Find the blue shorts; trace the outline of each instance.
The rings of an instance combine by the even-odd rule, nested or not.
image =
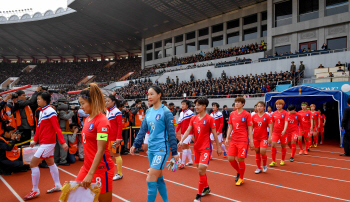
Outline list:
[[[168,153],[163,151],[164,152],[150,152],[149,150],[148,154],[149,162],[150,167],[154,169],[163,170],[167,161],[167,160],[169,156],[169,151]]]

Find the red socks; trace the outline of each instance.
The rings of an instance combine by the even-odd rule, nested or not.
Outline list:
[[[237,161],[233,160],[235,161],[231,161],[230,163],[233,168],[239,173],[239,167]]]
[[[292,144],[292,152],[291,157],[295,158],[294,157],[296,152],[296,144]]]
[[[314,136],[314,141],[317,145],[318,143],[318,132],[316,136]]]
[[[277,151],[275,150],[277,149],[272,147],[271,149],[271,153],[273,162],[276,162],[276,153]]]
[[[288,144],[289,148],[292,149],[292,144]]]
[[[267,164],[267,155],[266,154],[264,155],[260,155],[262,156],[263,164],[265,167]]]
[[[243,161],[241,162],[239,162],[239,168],[240,172],[238,173],[240,173],[240,177],[238,178],[243,179],[245,171],[245,162]]]
[[[302,149],[303,151],[303,147],[302,140],[298,141],[298,143],[301,151]]]
[[[287,148],[281,148],[282,157],[282,161],[285,161],[286,151],[287,153]]]
[[[259,152],[257,155],[256,153],[256,163],[258,168],[261,169],[261,157]]]
[[[207,180],[207,176],[205,175],[199,175],[199,181],[198,190],[198,194],[202,194],[204,188],[208,186]]]

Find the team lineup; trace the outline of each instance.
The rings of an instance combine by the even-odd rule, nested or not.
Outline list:
[[[316,147],[323,142],[324,127],[326,118],[314,104],[309,105],[305,101],[301,105],[302,110],[297,113],[295,105],[290,104],[285,111],[285,102],[281,99],[274,103],[277,110],[273,113],[271,105],[266,108],[265,102],[259,101],[256,105],[255,111],[251,114],[243,109],[246,99],[238,96],[232,106],[235,110],[229,115],[227,132],[225,140],[223,134],[223,114],[217,110],[221,107],[215,102],[211,103],[213,111],[210,115],[206,113],[209,101],[206,97],[200,97],[194,100],[196,115],[189,109],[190,103],[187,99],[182,101],[182,110],[175,129],[175,118],[169,109],[160,102],[164,91],[158,86],[151,86],[148,91],[148,103],[150,107],[146,112],[139,131],[129,152],[134,156],[136,148],[141,148],[142,144],[146,145],[150,168],[146,180],[148,188],[147,197],[147,202],[155,202],[158,191],[164,201],[169,201],[162,171],[171,157],[168,167],[173,171],[180,170],[194,164],[197,168],[199,177],[198,191],[193,202],[201,202],[203,197],[211,193],[208,182],[206,172],[212,158],[215,143],[218,156],[222,155],[226,158],[237,173],[235,181],[235,186],[243,186],[246,166],[245,161],[248,155],[249,150],[255,150],[256,166],[255,174],[267,172],[268,166],[266,150],[270,145],[272,162],[268,165],[272,167],[277,166],[276,158],[278,141],[281,145],[281,157],[280,166],[284,166],[288,147],[291,149],[290,163],[294,161],[298,143],[300,149],[299,154],[307,155],[311,147]],[[113,180],[123,179],[122,168],[122,159],[120,155],[120,147],[123,143],[122,132],[124,125],[121,112],[118,108],[119,102],[112,94],[105,98],[96,84],[90,84],[89,88],[80,92],[79,102],[85,113],[91,116],[84,118],[84,126],[82,132],[83,144],[85,152],[84,164],[74,181],[81,182],[82,187],[86,188],[90,187],[91,183],[96,183],[100,189],[99,202],[112,201]],[[55,186],[46,193],[61,191],[61,186],[57,168],[53,161],[53,148],[56,141],[55,136],[57,131],[59,141],[64,149],[69,149],[60,136],[60,128],[56,125],[57,114],[48,104],[50,100],[50,93],[39,93],[37,101],[41,111],[37,129],[32,146],[40,142],[40,146],[35,154],[31,163],[33,189],[24,199],[29,200],[37,197],[41,194],[38,187],[40,176],[38,165],[43,159],[48,163]],[[192,159],[191,143],[194,139],[193,151],[194,158]],[[177,148],[182,148],[182,154],[181,159]],[[181,134],[181,139],[177,141],[176,134]],[[116,168],[112,159],[115,158]],[[319,143],[319,134],[321,138]]]

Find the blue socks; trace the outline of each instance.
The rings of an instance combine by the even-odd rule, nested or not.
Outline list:
[[[147,182],[148,188],[147,198],[147,202],[154,202],[156,198],[157,194],[157,182]]]
[[[147,182],[148,187],[147,202],[154,202],[156,198],[157,194],[157,189],[163,200],[163,202],[169,202],[167,194],[167,191],[166,184],[165,184],[163,176],[158,178],[157,182]]]
[[[161,196],[163,200],[163,202],[169,202],[167,194],[167,191],[166,184],[165,184],[163,176],[161,177],[159,177],[157,181],[157,186],[159,193]]]

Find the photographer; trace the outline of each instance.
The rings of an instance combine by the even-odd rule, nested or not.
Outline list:
[[[124,141],[124,145],[122,145],[122,149],[121,154],[125,155],[130,153],[129,152],[127,146],[129,139],[129,128],[127,131],[125,128],[129,127],[129,122],[130,112],[128,108],[128,106],[124,106],[124,102],[120,102],[120,105],[118,107],[122,114],[122,121],[123,127],[122,136]]]
[[[37,96],[38,92],[42,91],[42,88],[39,86],[29,100],[27,100],[27,97],[24,91],[20,90],[16,92],[15,96],[16,94],[19,98],[12,97],[13,102],[15,103],[14,106],[14,110],[16,117],[17,129],[21,132],[22,136],[21,137],[20,142],[23,142],[31,139],[31,132],[33,129],[34,123],[34,119],[32,110],[29,105],[34,105],[36,104]]]
[[[68,125],[70,126],[70,132],[73,132],[73,134],[68,134],[67,137],[68,135],[69,148],[67,158],[68,163],[75,163],[76,159],[75,160],[75,155],[78,150],[78,142],[77,133],[79,132],[79,128],[77,124],[73,123],[72,123]]]
[[[12,95],[10,94],[8,94],[2,102],[1,100],[0,107],[0,116],[1,120],[0,125],[0,133],[1,135],[4,131],[4,129],[6,126],[10,126],[13,127],[16,131],[17,127],[17,126],[15,118],[13,114],[13,112],[11,108],[7,105],[6,106],[7,100],[8,100],[12,98]]]
[[[74,115],[73,111],[67,109],[69,105],[66,104],[67,100],[64,100],[60,99],[58,100],[59,104],[57,108],[58,114],[59,125],[62,132],[70,132],[69,121]],[[67,157],[68,153],[63,149],[61,144],[58,143],[58,138],[56,144],[55,148],[54,157],[55,163],[58,163],[58,165],[68,166],[70,165],[67,161]],[[69,134],[63,134],[64,139],[66,144],[69,144],[68,139]],[[74,107],[69,108],[74,110]]]
[[[14,128],[10,126],[6,126],[5,128],[4,126],[4,131],[5,132],[0,135],[0,166],[3,170],[3,174],[8,175],[10,174],[14,171],[20,172],[24,172],[28,170],[30,168],[27,166],[25,166],[20,158],[20,148],[19,150],[17,146],[14,145],[20,140],[21,135],[16,133]]]
[[[132,126],[136,127],[138,128],[133,129],[133,133],[132,140],[132,144],[137,135],[140,129],[141,125],[142,122],[145,116],[145,111],[146,113],[147,108],[144,102],[143,103],[140,99],[136,99],[134,106],[133,104],[131,108],[132,116]],[[137,153],[140,151],[138,150],[143,151],[141,148],[136,148],[135,153]]]

